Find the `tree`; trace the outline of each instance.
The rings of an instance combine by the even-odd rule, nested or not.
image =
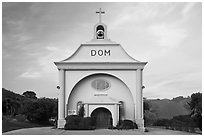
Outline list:
[[[22,104],[22,100],[26,99],[25,98],[24,96],[20,95],[6,89],[2,88],[2,109],[3,115],[7,115],[14,116],[20,113]]]
[[[151,107],[151,103],[146,99],[144,99],[143,106],[144,108],[143,112],[144,110],[144,122],[145,126],[149,126],[153,124],[156,120],[157,118],[156,113],[152,112]]]
[[[24,96],[28,98],[35,99],[37,99],[36,94],[35,92],[31,91],[27,91],[23,93]]]
[[[81,105],[79,110],[79,114],[77,114],[81,117],[84,117],[84,111],[85,113],[84,106],[85,105]]]
[[[4,115],[8,115],[13,116],[17,115],[20,109],[20,102],[17,100],[10,98],[6,98],[2,100],[2,111]]]
[[[144,101],[143,103],[144,109],[144,114],[145,112],[145,111],[149,111],[150,110],[150,106],[147,101]]]
[[[201,131],[202,129],[202,94],[198,92],[199,93],[195,93],[191,95],[191,100],[189,104],[191,111],[191,116]]]
[[[24,108],[24,112],[23,112],[26,116],[29,121],[39,123],[48,123],[50,118],[52,117],[56,117],[57,113],[56,115],[56,110],[54,109],[57,109],[57,103],[55,99],[53,100],[54,99],[44,98],[39,98],[41,99],[30,100],[26,102]]]

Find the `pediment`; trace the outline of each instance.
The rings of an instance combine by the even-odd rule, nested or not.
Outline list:
[[[92,43],[81,44],[79,48],[77,49],[75,53],[68,58],[60,62],[62,62],[83,62],[120,62],[139,62],[127,54],[120,44],[106,43],[105,44],[97,43],[92,42]]]

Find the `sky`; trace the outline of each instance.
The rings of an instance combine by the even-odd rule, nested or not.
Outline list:
[[[105,15],[102,15],[102,22],[108,26],[108,38],[122,45],[128,54],[139,61],[148,62],[143,72],[143,83],[145,87],[143,91],[143,96],[150,99],[163,98],[171,98],[179,96],[187,97],[196,92],[202,92],[202,6],[201,2],[194,3],[192,2],[160,3],[156,2],[150,3],[144,3],[132,2],[126,3],[112,2],[100,3],[88,2],[84,3],[80,2],[76,3],[67,2],[55,3],[30,3],[32,2],[24,3],[4,2],[2,5],[2,87],[20,94],[28,90],[34,91],[38,97],[48,97],[57,98],[58,71],[53,62],[60,61],[72,55],[81,44],[91,40],[93,37],[93,27],[98,21],[98,16],[95,12],[100,8],[105,11]]]

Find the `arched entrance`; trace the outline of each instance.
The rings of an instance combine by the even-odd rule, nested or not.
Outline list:
[[[112,125],[112,117],[111,113],[108,109],[104,108],[100,107],[102,108],[98,108],[93,111],[91,115],[91,117],[92,117],[94,121],[95,127],[99,129],[99,128],[102,129],[106,129]]]
[[[67,106],[66,115],[74,115],[78,114],[78,105],[79,101],[83,103],[84,105],[85,112],[84,116],[87,117],[91,116],[93,111],[97,109],[98,108],[105,108],[111,112],[112,122],[112,126],[116,126],[119,120],[119,116],[124,119],[127,119],[134,120],[134,104],[133,97],[131,93],[131,92],[127,86],[124,81],[113,75],[102,73],[99,73],[95,74],[89,75],[78,81],[73,88],[69,96],[68,95]],[[122,101],[122,109],[122,113],[120,113],[119,106],[121,103],[118,101]],[[106,117],[108,116],[104,116],[102,117]],[[103,128],[107,128],[107,125],[106,127]]]

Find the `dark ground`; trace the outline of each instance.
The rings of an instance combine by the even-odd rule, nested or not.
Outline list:
[[[146,128],[150,131],[148,132],[144,132],[141,130],[136,129],[132,130],[113,130],[105,129],[87,130],[70,130],[58,129],[51,127],[40,127],[36,128],[33,128],[16,130],[8,132],[3,133],[3,135],[201,135],[201,134],[185,132],[184,131],[180,131],[170,130],[158,128]]]
[[[45,125],[43,125],[27,122],[20,122],[16,120],[2,120],[2,133],[14,130],[26,128],[41,127],[45,127]]]

